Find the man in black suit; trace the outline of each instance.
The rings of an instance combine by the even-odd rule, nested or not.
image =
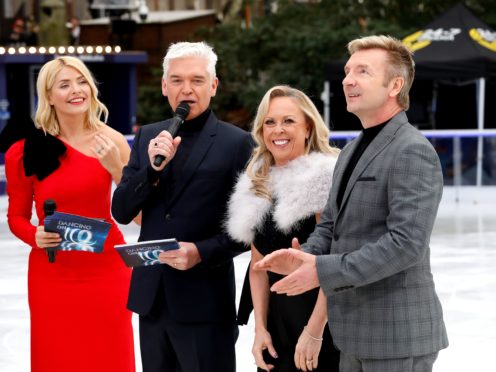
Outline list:
[[[140,241],[161,239],[174,237],[179,241],[180,249],[163,253],[159,257],[162,265],[133,269],[128,308],[140,315],[140,340],[143,372],[188,372],[235,371],[235,343],[238,333],[235,323],[235,289],[233,257],[244,249],[231,241],[223,231],[222,222],[225,215],[227,200],[238,173],[243,169],[251,153],[252,141],[249,134],[229,124],[219,121],[209,107],[211,98],[215,96],[218,83],[215,71],[217,57],[210,46],[204,43],[181,42],[171,45],[164,59],[163,67],[162,90],[174,112],[181,101],[190,105],[189,114],[174,140],[166,129],[172,124],[170,120],[143,126],[137,134],[133,144],[129,164],[124,168],[122,180],[113,195],[112,212],[118,222],[127,224],[142,211]],[[153,164],[157,155],[165,156],[165,161],[158,167]]]

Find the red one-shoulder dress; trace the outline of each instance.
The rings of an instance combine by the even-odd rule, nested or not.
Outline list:
[[[131,312],[126,309],[126,304],[131,272],[123,264],[113,246],[124,243],[124,238],[111,216],[110,209],[112,176],[103,167],[97,159],[84,154],[66,144],[67,150],[60,158],[61,166],[40,182],[35,176],[26,177],[23,165],[24,139],[9,147],[5,157],[8,199],[8,221],[11,231],[19,238],[31,247],[28,271],[28,295],[31,325],[31,372],[107,372],[112,371],[133,372],[135,368]],[[93,253],[77,251],[57,251],[56,263],[49,263],[45,250],[37,247],[35,240],[36,223],[42,224],[44,219],[43,204],[46,199],[55,200],[58,211],[107,220],[112,225],[102,253]],[[31,221],[33,200],[37,218]]]

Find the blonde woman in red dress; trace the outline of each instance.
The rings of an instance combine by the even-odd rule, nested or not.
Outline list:
[[[9,197],[8,222],[13,233],[31,247],[28,272],[28,295],[31,324],[31,371],[36,372],[99,372],[133,372],[135,368],[131,314],[125,307],[131,272],[120,260],[113,246],[124,242],[123,236],[110,215],[111,183],[120,181],[122,168],[128,161],[130,150],[125,138],[119,133],[105,124],[108,114],[107,108],[97,99],[98,91],[90,72],[82,61],[74,57],[63,56],[48,62],[41,68],[37,82],[38,104],[34,125],[26,126],[25,138],[14,143],[6,153],[7,192]],[[45,248],[57,246],[61,240],[59,234],[46,232],[43,225],[44,217],[43,204],[46,199],[54,199],[58,211],[106,220],[112,225],[101,254],[78,251],[57,251],[55,263],[49,263]],[[39,223],[31,223],[33,202]],[[23,123],[15,123],[19,128]]]

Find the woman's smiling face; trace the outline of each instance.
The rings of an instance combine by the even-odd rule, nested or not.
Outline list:
[[[88,83],[84,77],[79,71],[72,67],[67,66],[62,68],[56,76],[54,85],[52,87],[49,93],[49,102],[53,107],[59,117],[61,116],[84,115],[89,108],[91,97],[91,89]]]
[[[310,132],[309,127],[304,114],[297,104],[295,100],[289,97],[275,97],[270,102],[268,111],[263,121],[263,137],[265,145],[272,155],[274,159],[276,166],[281,166],[298,157],[305,154],[305,141],[308,137]]]

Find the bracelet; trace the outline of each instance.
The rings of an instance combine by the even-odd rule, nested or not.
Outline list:
[[[310,338],[316,341],[322,342],[323,341],[323,337],[317,338],[319,337],[315,337],[308,332],[306,328],[308,327],[305,326],[303,330]]]

